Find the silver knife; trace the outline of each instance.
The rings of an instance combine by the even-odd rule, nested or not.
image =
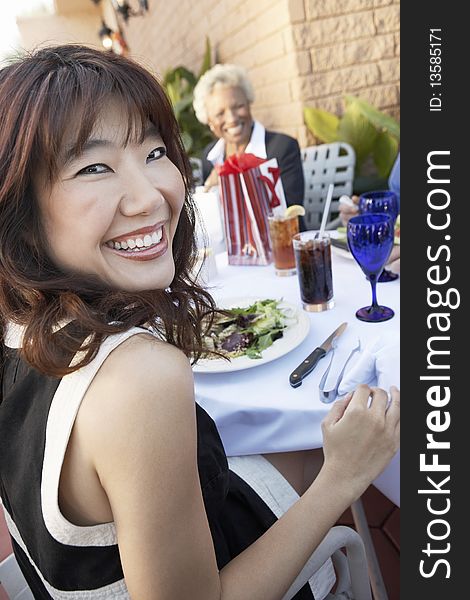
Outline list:
[[[333,341],[343,333],[347,326],[347,322],[343,322],[319,347],[317,347],[313,352],[307,356],[301,364],[290,374],[289,379],[290,385],[295,388],[301,385],[303,379],[310,373],[311,373],[321,358],[323,358],[332,348]]]

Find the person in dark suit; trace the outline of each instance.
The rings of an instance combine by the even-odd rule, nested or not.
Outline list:
[[[204,183],[207,188],[217,184],[217,173],[214,166],[223,163],[226,157],[234,154],[251,153],[262,158],[276,158],[279,165],[287,204],[303,204],[304,190],[304,181],[299,144],[295,139],[285,134],[266,130],[260,122],[253,120],[251,113],[251,105],[254,99],[253,88],[244,69],[238,66],[229,64],[217,64],[202,76],[195,88],[193,104],[197,118],[203,123],[208,124],[212,132],[218,139],[206,146],[201,157]]]

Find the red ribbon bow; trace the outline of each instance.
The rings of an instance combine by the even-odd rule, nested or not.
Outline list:
[[[281,204],[280,200],[275,191],[275,187],[280,176],[280,167],[268,167],[268,171],[272,174],[273,178],[272,180],[268,177],[264,175],[260,175],[260,179],[265,183],[271,193],[271,199],[270,204],[271,208],[277,207]]]
[[[249,153],[245,153],[237,155],[235,154],[228,157],[222,165],[218,165],[216,168],[219,175],[239,174],[258,166],[267,160]],[[273,175],[273,180],[264,175],[260,175],[259,178],[267,187],[271,195],[271,199],[270,203],[271,209],[280,205],[280,200],[275,191],[275,187],[280,176],[280,167],[269,167],[268,170]]]
[[[266,159],[261,158],[249,153],[246,153],[237,155],[235,154],[228,157],[223,164],[216,167],[219,175],[225,175],[241,173],[259,165],[260,164],[266,161]]]

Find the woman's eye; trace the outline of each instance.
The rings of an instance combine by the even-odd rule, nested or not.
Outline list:
[[[111,170],[107,165],[103,164],[99,163],[101,164],[95,164],[87,166],[80,170],[77,174],[78,175],[84,174],[87,175],[99,174],[107,172]]]
[[[163,147],[158,147],[153,150],[148,154],[147,159],[147,163],[161,158],[166,155],[166,148],[162,146]]]

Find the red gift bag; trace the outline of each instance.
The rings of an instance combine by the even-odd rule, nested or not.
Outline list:
[[[280,185],[279,170],[276,159],[263,159],[250,154],[228,156],[223,165],[218,167],[220,196],[223,210],[225,234],[229,265],[268,265],[272,260],[272,253],[269,232],[268,217],[276,208],[284,210],[285,202],[283,191],[279,192]]]

